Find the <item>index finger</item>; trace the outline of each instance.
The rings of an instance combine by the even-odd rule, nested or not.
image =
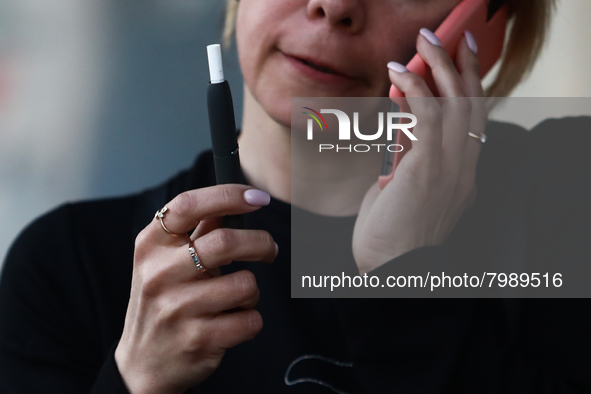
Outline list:
[[[178,195],[165,206],[168,208],[163,219],[166,227],[172,234],[184,234],[197,227],[200,221],[208,218],[249,213],[269,204],[270,200],[270,194],[247,185],[233,184],[224,184],[187,191]],[[164,232],[157,220],[153,220],[152,226],[158,226],[163,235],[170,236]]]
[[[466,97],[465,89],[461,78],[451,58],[448,53],[443,47],[437,36],[426,28],[422,28],[417,41],[417,50],[420,56],[431,69],[433,78],[441,97]]]

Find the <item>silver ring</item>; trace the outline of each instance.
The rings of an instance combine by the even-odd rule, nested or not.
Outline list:
[[[198,270],[201,270],[206,268],[201,264],[201,263],[195,249],[193,242],[192,241],[189,245],[189,253],[192,258],[195,265]]]
[[[155,219],[159,220],[162,227],[166,233],[172,236],[178,236],[179,234],[172,233],[172,232],[168,230],[163,221],[165,214],[168,210],[166,206],[159,210],[155,213]]]
[[[468,135],[471,137],[475,138],[479,140],[483,143],[485,143],[487,139],[487,138],[486,134],[477,135],[477,134],[470,132],[468,132]]]

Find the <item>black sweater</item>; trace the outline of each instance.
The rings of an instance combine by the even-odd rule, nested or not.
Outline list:
[[[216,372],[189,393],[299,393],[364,392],[404,393],[467,392],[591,392],[591,303],[585,299],[290,299],[290,205],[273,198],[269,206],[247,215],[247,227],[268,230],[279,245],[279,254],[274,264],[235,263],[223,268],[222,273],[246,268],[254,272],[262,294],[257,309],[264,319],[264,328],[256,338],[228,350]],[[131,283],[134,240],[138,232],[152,220],[154,212],[182,191],[214,184],[213,158],[210,151],[200,154],[193,167],[154,189],[127,197],[66,204],[36,220],[17,238],[6,260],[0,284],[0,391],[8,393],[127,393],[112,355],[122,331]],[[478,199],[455,228],[449,243],[477,234],[484,249],[512,259],[510,243],[524,243],[528,259],[543,256],[554,261],[591,261],[589,243],[591,212],[589,180],[591,160],[585,151],[590,144],[591,118],[570,118],[545,122],[530,132],[516,126],[489,122],[487,143],[483,146],[477,169]],[[442,258],[446,246],[418,248],[386,264],[410,267]],[[522,217],[525,239],[512,238],[514,216]]]

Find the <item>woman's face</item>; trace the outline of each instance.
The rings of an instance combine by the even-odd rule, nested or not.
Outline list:
[[[460,0],[241,0],[239,4],[236,31],[240,62],[246,85],[253,96],[273,119],[286,126],[290,125],[291,97],[379,97],[387,95],[390,83],[386,64],[391,60],[406,64],[416,52],[415,45],[419,30],[424,26],[434,31]]]

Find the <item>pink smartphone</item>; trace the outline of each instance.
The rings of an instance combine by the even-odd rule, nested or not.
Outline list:
[[[478,53],[481,78],[486,75],[501,56],[504,44],[505,34],[509,11],[508,1],[502,0],[464,0],[458,4],[435,32],[452,59],[455,59],[457,48],[466,30],[470,31],[476,39],[479,49]],[[385,158],[382,174],[379,178],[379,186],[382,190],[392,178],[396,167],[404,155],[412,146],[411,141],[404,134],[399,132],[395,143],[403,146],[402,151],[395,153],[393,158]],[[407,65],[408,70],[423,76],[435,96],[440,96],[429,68],[417,53]],[[389,97],[404,97],[403,93],[392,84]]]

